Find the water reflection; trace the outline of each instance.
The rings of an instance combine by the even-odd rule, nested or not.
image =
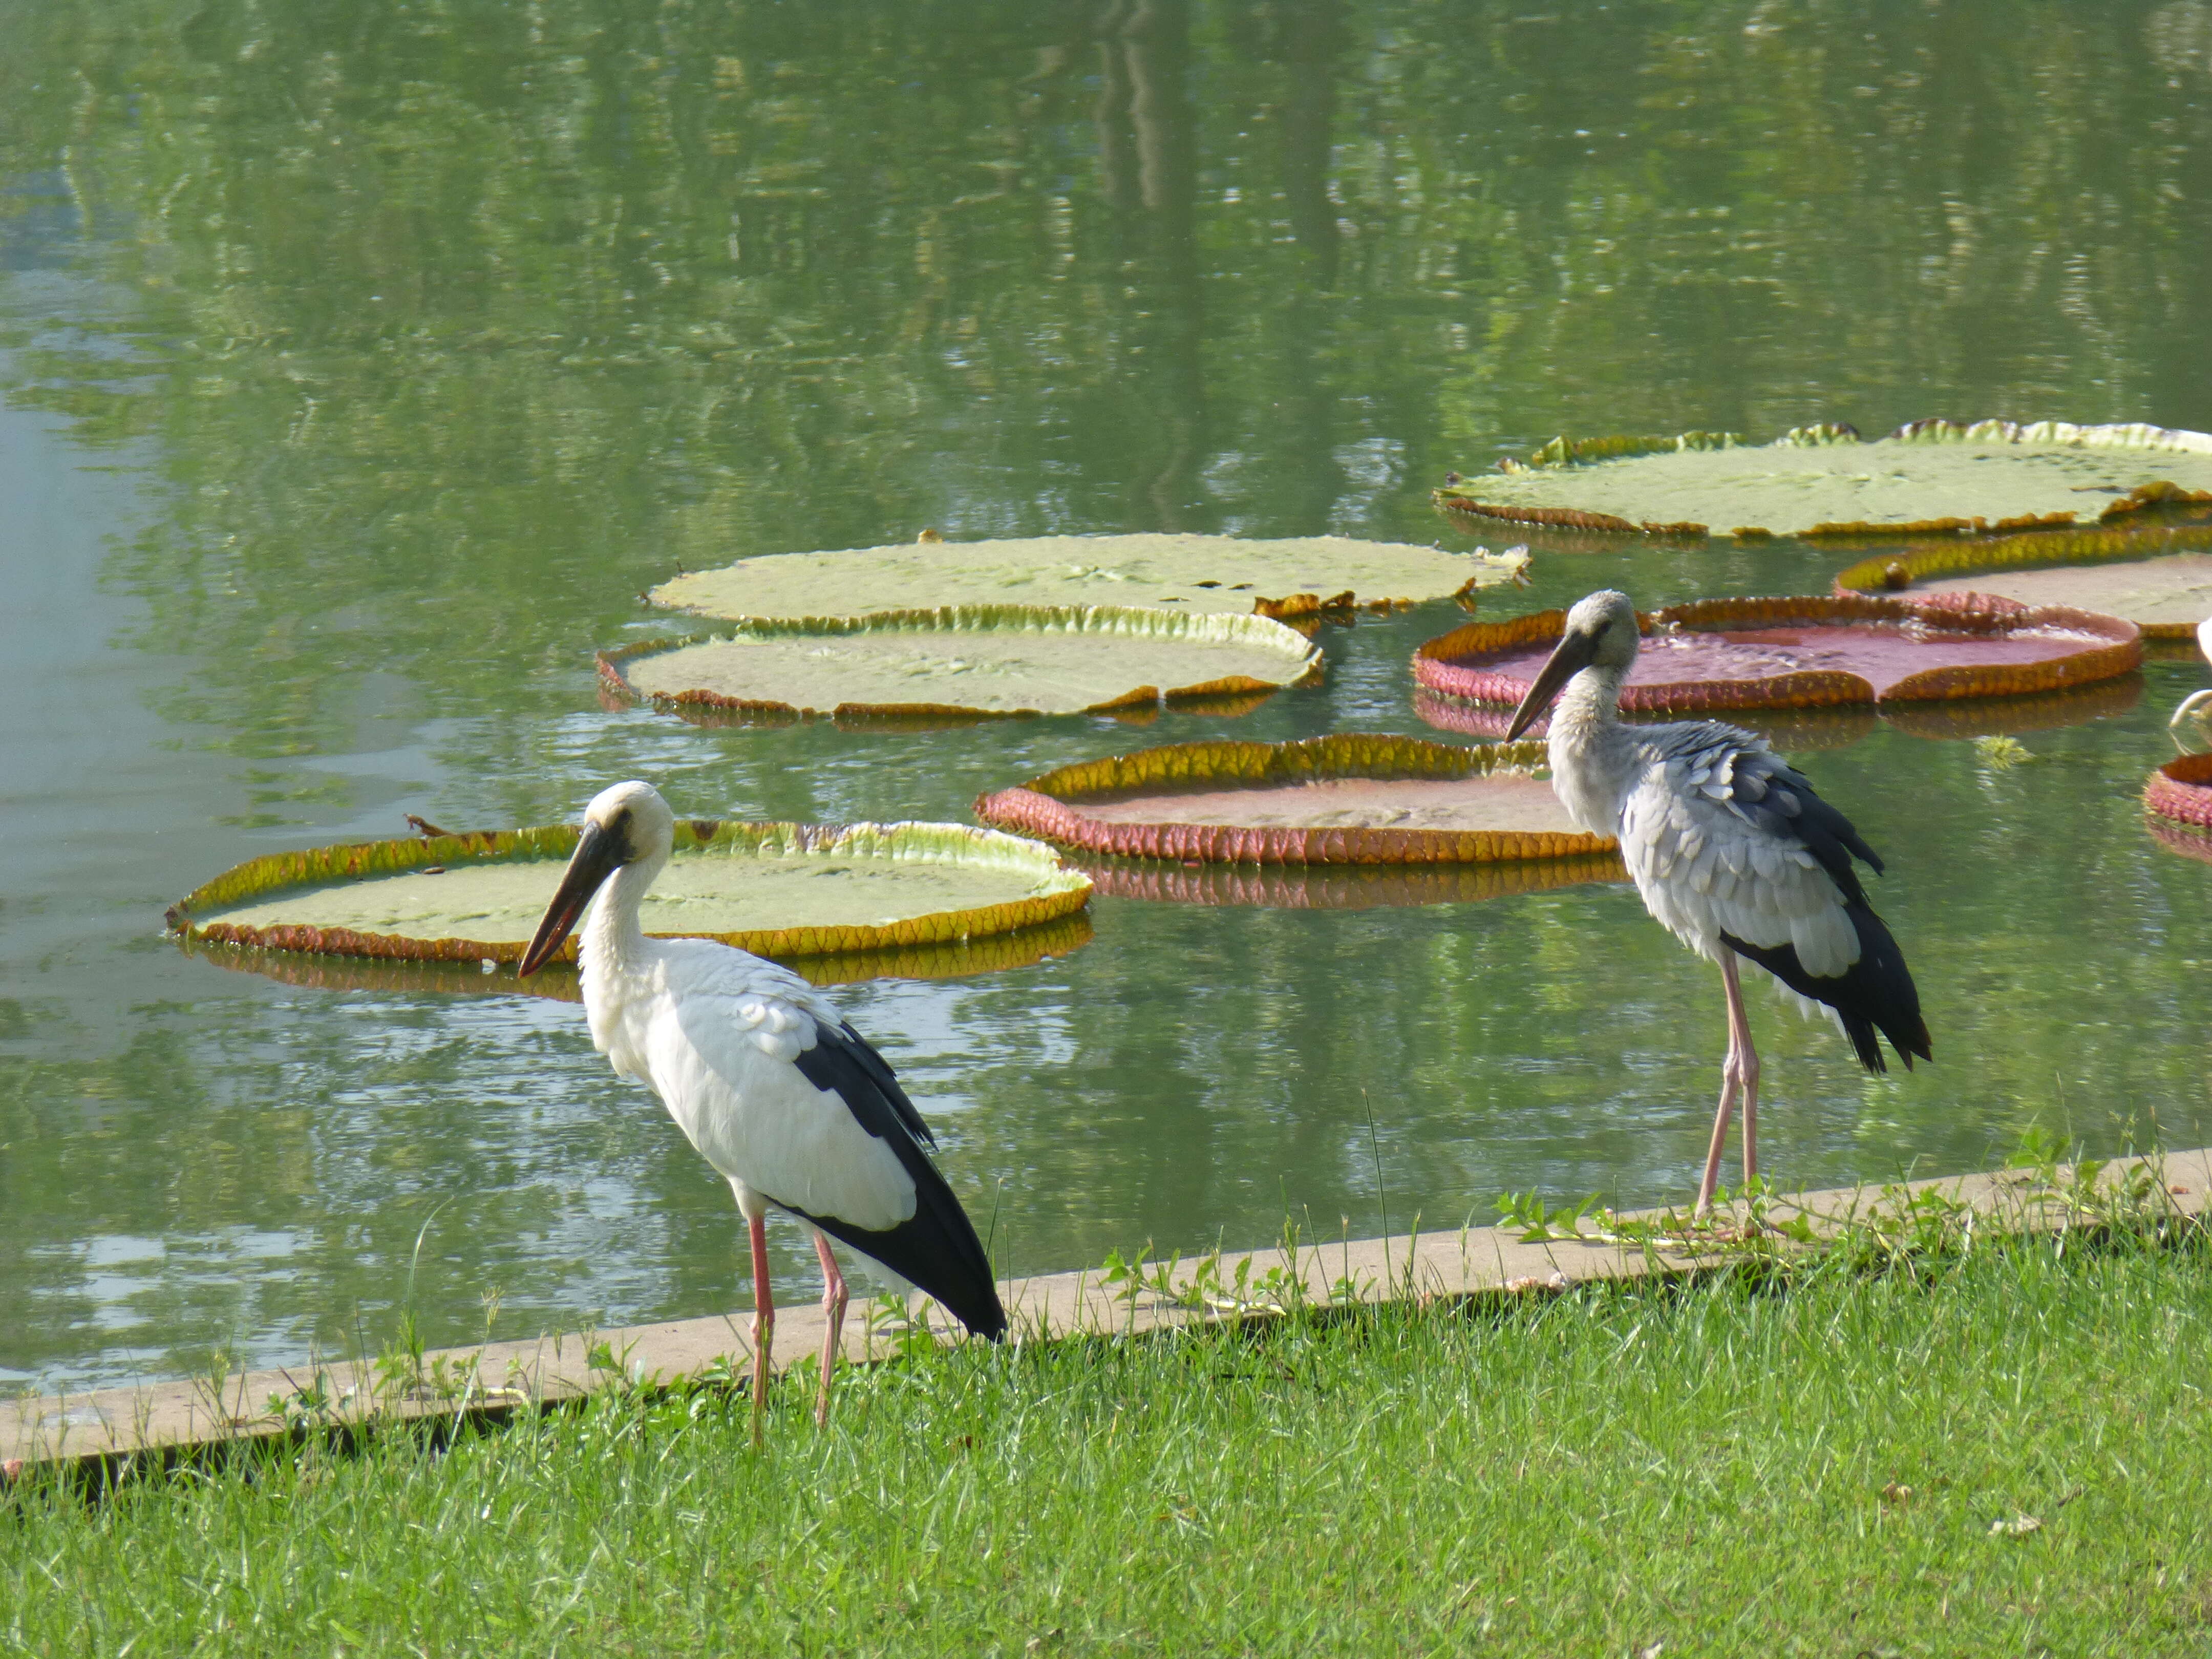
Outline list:
[[[1069,860],[1090,876],[1101,895],[1180,904],[1316,909],[1352,909],[1462,903],[1547,890],[1582,882],[1626,882],[1628,874],[1617,856],[1601,855],[1463,865],[1297,866],[1190,863],[1102,858],[1077,854]]]
[[[415,1295],[433,1340],[476,1334],[496,1286],[503,1331],[727,1306],[738,1271],[728,1202],[655,1107],[610,1079],[569,1007],[533,998],[294,986],[181,961],[156,935],[162,905],[246,854],[438,823],[556,822],[615,777],[653,777],[687,815],[810,820],[960,817],[981,791],[1128,745],[1103,718],[912,732],[702,728],[595,702],[591,649],[667,630],[634,596],[673,572],[759,552],[952,537],[1162,528],[1474,541],[1429,507],[1426,483],[1555,434],[2006,415],[2212,428],[2198,275],[2212,261],[2203,7],[1864,3],[1848,15],[1638,1],[1575,14],[1400,0],[1210,9],[1154,0],[937,9],[559,0],[527,9],[57,0],[15,18],[0,76],[0,521],[12,719],[0,741],[11,856],[0,878],[1,1376],[52,1382],[180,1368],[216,1340],[267,1359],[381,1341],[431,1211]],[[1345,910],[1098,901],[1094,944],[1024,969],[839,991],[939,1118],[952,1175],[1018,1271],[1096,1262],[1109,1245],[1262,1241],[1292,1212],[1372,1221],[1364,1099],[1374,1107],[1394,1207],[1455,1223],[1502,1188],[1675,1193],[1696,1163],[1711,1096],[1711,987],[1620,888],[1596,883],[1462,903]],[[2176,1138],[2209,1139],[2200,937],[2212,872],[2142,836],[2134,800],[2195,666],[2152,661],[2142,704],[2025,737],[2039,763],[2011,767],[1881,726],[1813,763],[1893,864],[1881,900],[1923,980],[1940,1065],[1908,1080],[1860,1078],[1820,1030],[1763,1023],[1777,1170],[1815,1181],[1977,1164],[2039,1112],[2110,1148],[2152,1107]],[[1780,547],[1624,548],[1535,537],[1531,610],[1616,584],[1643,602],[1826,586],[1835,558]],[[1328,730],[1418,732],[1405,660],[1455,617],[1434,611],[1322,630],[1328,681],[1233,715],[1236,735],[1272,741]],[[1148,742],[1220,735],[1223,720],[1161,710]],[[780,1234],[779,1265],[803,1282],[805,1246]]]

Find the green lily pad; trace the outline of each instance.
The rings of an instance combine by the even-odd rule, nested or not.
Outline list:
[[[682,574],[647,595],[655,604],[726,620],[797,619],[923,610],[950,605],[1111,606],[1154,608],[1189,614],[1253,614],[1283,618],[1352,607],[1380,608],[1466,595],[1478,586],[1514,580],[1526,571],[1527,553],[1449,552],[1429,547],[1326,536],[1266,541],[1176,532],[1091,537],[1063,536],[959,542],[932,540],[870,549],[757,556],[715,570]]]
[[[1672,535],[1893,537],[1942,532],[1973,533],[2111,521],[2161,502],[2212,502],[2212,435],[2142,425],[1917,422],[1869,443],[1846,425],[1799,428],[1765,445],[1747,445],[1731,434],[1691,433],[1668,439],[1562,440],[1496,472],[1455,483],[1434,493],[1438,505],[1477,516],[1581,529]]]
[[[831,826],[679,821],[674,854],[642,906],[645,930],[658,937],[711,937],[766,957],[799,957],[915,947],[1006,933],[1054,921],[1084,908],[1091,884],[1036,842],[963,825],[917,823]],[[194,941],[348,956],[473,963],[518,961],[555,890],[580,833],[573,824],[325,848],[258,858],[218,876],[171,908],[169,925]]]
[[[1838,592],[1905,594],[1972,592],[1996,595],[2031,605],[2062,605],[2119,617],[2136,623],[2148,638],[2187,639],[2212,612],[2212,552],[2201,550],[2209,536],[2204,529],[2096,529],[2022,533],[1984,541],[1942,543],[1864,559],[1837,575]]]
[[[1279,622],[1252,615],[1181,615],[1134,608],[994,605],[894,612],[865,617],[748,623],[725,636],[651,642],[601,654],[601,674],[610,689],[672,710],[740,711],[766,718],[831,715],[842,720],[951,715],[985,717],[1099,712],[1177,699],[1217,699],[1279,689],[1318,675],[1321,654],[1304,636]]]
[[[514,961],[354,957],[242,945],[180,936],[179,947],[199,961],[307,988],[408,994],[522,995],[573,1003],[581,1001],[580,977],[573,962],[551,962],[527,980],[517,978]],[[1094,929],[1087,910],[1078,911],[1011,932],[924,944],[786,957],[789,965],[811,984],[824,988],[887,978],[932,980],[964,977],[1022,968],[1069,954],[1091,941]]]

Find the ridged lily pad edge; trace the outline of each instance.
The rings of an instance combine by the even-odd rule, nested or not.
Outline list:
[[[1644,711],[1808,707],[2022,695],[2091,684],[2130,672],[2142,661],[2141,631],[2123,619],[2061,606],[2030,607],[1996,596],[1966,593],[1905,599],[1849,593],[1777,598],[1705,599],[1638,614],[1644,635],[1674,627],[1702,632],[1809,623],[1918,623],[1948,629],[1993,633],[2039,626],[2062,627],[2101,638],[2104,644],[2053,660],[2025,664],[1955,665],[1927,669],[1906,677],[1878,697],[1870,681],[1845,670],[1812,670],[1759,678],[1626,686],[1620,699],[1624,711]],[[1528,689],[1520,678],[1462,665],[1458,659],[1559,639],[1567,612],[1556,609],[1499,623],[1470,623],[1422,644],[1413,655],[1413,678],[1437,696],[1488,704],[1515,704]]]
[[[1041,890],[1020,898],[963,910],[931,913],[883,925],[844,924],[673,935],[714,939],[760,956],[785,959],[928,945],[1005,933],[1057,920],[1083,908],[1091,893],[1089,878],[1064,866],[1049,848],[1035,842],[962,824],[922,823],[812,824],[681,819],[675,827],[675,851],[718,850],[743,854],[905,858],[986,865],[1032,875]],[[187,895],[166,914],[169,928],[191,939],[266,950],[418,961],[520,961],[524,943],[362,933],[352,929],[283,924],[264,927],[195,921],[196,915],[271,896],[292,888],[378,877],[435,866],[567,859],[580,836],[578,828],[564,824],[331,846],[264,855],[232,867]],[[578,943],[573,936],[562,947],[562,959],[574,961]]]
[[[1544,745],[1531,742],[1473,747],[1376,734],[1335,734],[1277,744],[1224,740],[1170,745],[1065,766],[1013,787],[980,795],[974,806],[980,819],[1061,846],[1115,857],[1229,864],[1384,865],[1497,862],[1606,853],[1617,846],[1613,839],[1575,833],[1338,826],[1315,828],[1102,821],[1080,811],[1083,797],[1163,786],[1264,786],[1340,779],[1403,778],[1450,779],[1536,769],[1547,758]]]
[[[1898,592],[1923,580],[2045,566],[2085,565],[2146,560],[2165,554],[2203,550],[2208,534],[2203,526],[2187,528],[2137,526],[2037,532],[1985,540],[1916,547],[1870,556],[1847,568],[1833,579],[1837,593],[1876,594]],[[2144,638],[2188,640],[2196,634],[2197,623],[2139,623]]]
[[[2166,763],[2148,775],[2142,799],[2147,811],[2157,817],[2212,837],[2212,754],[2183,755]]]
[[[219,939],[179,936],[179,947],[187,954],[231,971],[252,972],[301,988],[459,995],[525,995],[573,1003],[581,1000],[580,981],[572,961],[553,963],[527,981],[483,970],[480,961],[358,957],[239,945]],[[957,940],[783,958],[811,985],[824,988],[886,978],[933,980],[965,977],[1027,967],[1073,951],[1092,939],[1093,931],[1088,915],[1079,909],[1032,926]]]
[[[2018,423],[1996,418],[1968,422],[1928,418],[1907,422],[1887,435],[1891,440],[1921,443],[1992,442],[2070,444],[2087,447],[2212,453],[2212,434],[2135,422],[2087,426],[2055,421]],[[1480,501],[1479,481],[1462,480],[1431,491],[1434,504],[1449,511],[1513,523],[1660,537],[1707,537],[1717,532],[1694,521],[1640,521],[1573,508],[1531,507]],[[1504,472],[1550,471],[1649,454],[1747,447],[1739,434],[1695,430],[1668,437],[1620,435],[1581,440],[1557,437],[1522,460],[1507,458],[1498,464]],[[2057,513],[1999,519],[1948,517],[1895,524],[1865,521],[1825,522],[1793,533],[1796,539],[1899,537],[1940,533],[1997,535],[2080,524],[2075,514]],[[2212,491],[2191,491],[2161,481],[2136,489],[2101,509],[2097,521],[2107,523],[2159,505],[2212,502]],[[1856,428],[1838,422],[1793,428],[1765,447],[1809,447],[1862,441]],[[1723,532],[1741,539],[1769,539],[1776,533],[1760,526],[1741,526]]]
[[[1276,680],[1237,674],[1174,688],[1139,686],[1077,712],[1105,713],[1152,702],[1273,691],[1317,681],[1322,672],[1323,656],[1311,642],[1281,621],[1251,613],[1176,613],[1136,607],[996,605],[893,611],[860,616],[759,620],[743,623],[727,631],[645,641],[596,653],[602,686],[623,699],[669,712],[704,708],[783,722],[827,717],[842,723],[877,720],[1042,718],[1043,710],[983,708],[957,703],[840,703],[826,712],[779,701],[736,698],[701,690],[656,694],[635,688],[625,670],[633,661],[690,646],[752,639],[835,636],[889,631],[1018,629],[1039,631],[1090,631],[1258,646],[1281,653],[1296,670]]]

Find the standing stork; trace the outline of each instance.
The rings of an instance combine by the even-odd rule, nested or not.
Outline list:
[[[520,967],[526,977],[550,959],[597,895],[580,942],[582,992],[593,1042],[617,1073],[647,1082],[697,1150],[728,1182],[749,1226],[755,1297],[754,1440],[760,1443],[774,1320],[764,1222],[771,1205],[809,1221],[826,1284],[817,1422],[827,1424],[832,1374],[849,1291],[825,1234],[892,1268],[950,1310],[975,1334],[996,1340],[1007,1326],[987,1256],[967,1215],[928,1156],[934,1138],[889,1066],[821,994],[792,970],[714,940],[647,939],[640,923],[641,902],[672,854],[674,813],[652,785],[629,781],[604,790],[587,806],[580,840]]]
[[[1876,1034],[1886,1036],[1905,1064],[1933,1057],[1915,986],[1897,944],[1869,902],[1851,861],[1854,856],[1880,873],[1884,866],[1847,819],[1753,732],[1711,720],[1630,726],[1619,720],[1618,696],[1639,650],[1638,614],[1624,593],[1601,590],[1569,611],[1561,640],[1514,714],[1507,738],[1516,738],[1559,696],[1547,740],[1554,790],[1569,813],[1589,833],[1615,837],[1647,911],[1686,945],[1718,965],[1726,991],[1729,1038],[1719,1101],[1695,1214],[1711,1208],[1734,1105],[1741,1096],[1744,1178],[1755,1176],[1759,1058],[1752,1043],[1739,979],[1739,956],[1765,969],[1807,1005],[1825,1005],[1869,1073],[1887,1070]]]

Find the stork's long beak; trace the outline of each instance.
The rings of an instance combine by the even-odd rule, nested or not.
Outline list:
[[[609,877],[626,861],[627,849],[621,836],[610,834],[597,823],[587,822],[562,878],[520,965],[519,976],[532,975],[556,953],[574,927],[592,897]]]
[[[1565,634],[1514,714],[1506,734],[1507,741],[1516,739],[1543,713],[1569,679],[1594,659],[1598,644],[1595,634],[1569,632]]]

